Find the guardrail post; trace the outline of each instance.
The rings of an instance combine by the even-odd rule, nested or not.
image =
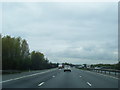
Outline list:
[[[115,70],[115,74],[116,76],[116,72]]]
[[[91,69],[95,72],[100,73],[109,74],[109,75],[113,73],[113,74],[118,75],[120,74],[120,70],[116,70],[112,69],[114,70],[110,69]]]
[[[106,75],[106,71],[105,69],[105,73]]]

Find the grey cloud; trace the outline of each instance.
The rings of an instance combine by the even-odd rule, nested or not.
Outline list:
[[[15,36],[21,36],[21,37],[26,39],[28,42],[30,46],[30,50],[38,50],[44,53],[51,61],[58,62],[63,62],[67,60],[68,62],[75,63],[82,63],[80,62],[89,63],[96,63],[101,61],[106,63],[110,62],[113,63],[117,61],[117,53],[116,53],[118,48],[117,43],[118,45],[118,38],[117,33],[118,35],[117,26],[117,3],[4,3],[3,8],[4,12],[3,13],[4,17],[3,18],[3,34],[9,34]]]

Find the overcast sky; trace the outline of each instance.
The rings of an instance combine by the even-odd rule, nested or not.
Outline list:
[[[99,63],[115,63],[119,60],[117,60],[118,51],[118,26],[117,28],[118,22],[118,11],[117,13],[118,7],[118,3],[92,3],[94,2],[88,3],[81,3],[83,2],[71,3],[54,3],[50,2],[52,3],[4,3],[3,6],[3,18],[2,16],[3,22],[3,29],[2,34],[5,35],[9,35],[17,37],[19,36],[28,41],[30,50],[31,51],[35,50],[44,53],[45,55],[50,61],[55,62],[65,62],[77,64],[81,64],[88,63],[86,64]]]

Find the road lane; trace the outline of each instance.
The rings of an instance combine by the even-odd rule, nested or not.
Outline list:
[[[2,86],[4,88],[37,88],[37,86],[36,85],[43,81],[46,81],[52,78],[53,75],[56,75],[60,72],[57,70],[56,70],[49,72],[45,73],[38,75],[40,74],[36,75],[30,77],[22,78],[18,80],[15,80],[8,82],[3,83]]]
[[[83,76],[83,78],[81,78],[92,83],[94,85],[91,87],[96,88],[118,88],[118,79],[114,78],[110,76],[107,76],[99,74],[95,72],[90,72],[77,69],[73,70],[77,73],[79,73],[77,74]]]
[[[24,78],[17,80],[12,81],[3,83],[3,88],[118,88],[118,80],[114,78],[107,76],[100,75],[94,72],[83,71],[75,68],[72,68],[72,72],[65,72],[62,70],[57,69],[49,72],[44,73],[39,75],[40,74],[33,76]]]
[[[24,77],[25,76],[26,77],[27,76],[36,74],[41,73],[52,71],[58,69],[56,68],[52,68],[54,69],[50,69],[40,70],[36,70],[28,72],[25,72],[13,74],[4,74],[2,77],[3,82],[4,81],[16,78]]]
[[[87,86],[87,83],[78,76],[80,75],[76,75],[78,74],[74,72],[76,71],[72,70],[72,72],[65,72],[62,70],[59,75],[58,74],[55,78],[48,80],[50,81],[45,82],[44,85],[43,85],[39,88],[90,88],[88,84]]]

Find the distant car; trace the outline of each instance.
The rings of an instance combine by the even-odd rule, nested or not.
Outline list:
[[[58,69],[62,69],[64,67],[62,65],[58,65]]]
[[[71,72],[71,70],[70,66],[66,65],[64,67],[64,72],[68,71]]]

